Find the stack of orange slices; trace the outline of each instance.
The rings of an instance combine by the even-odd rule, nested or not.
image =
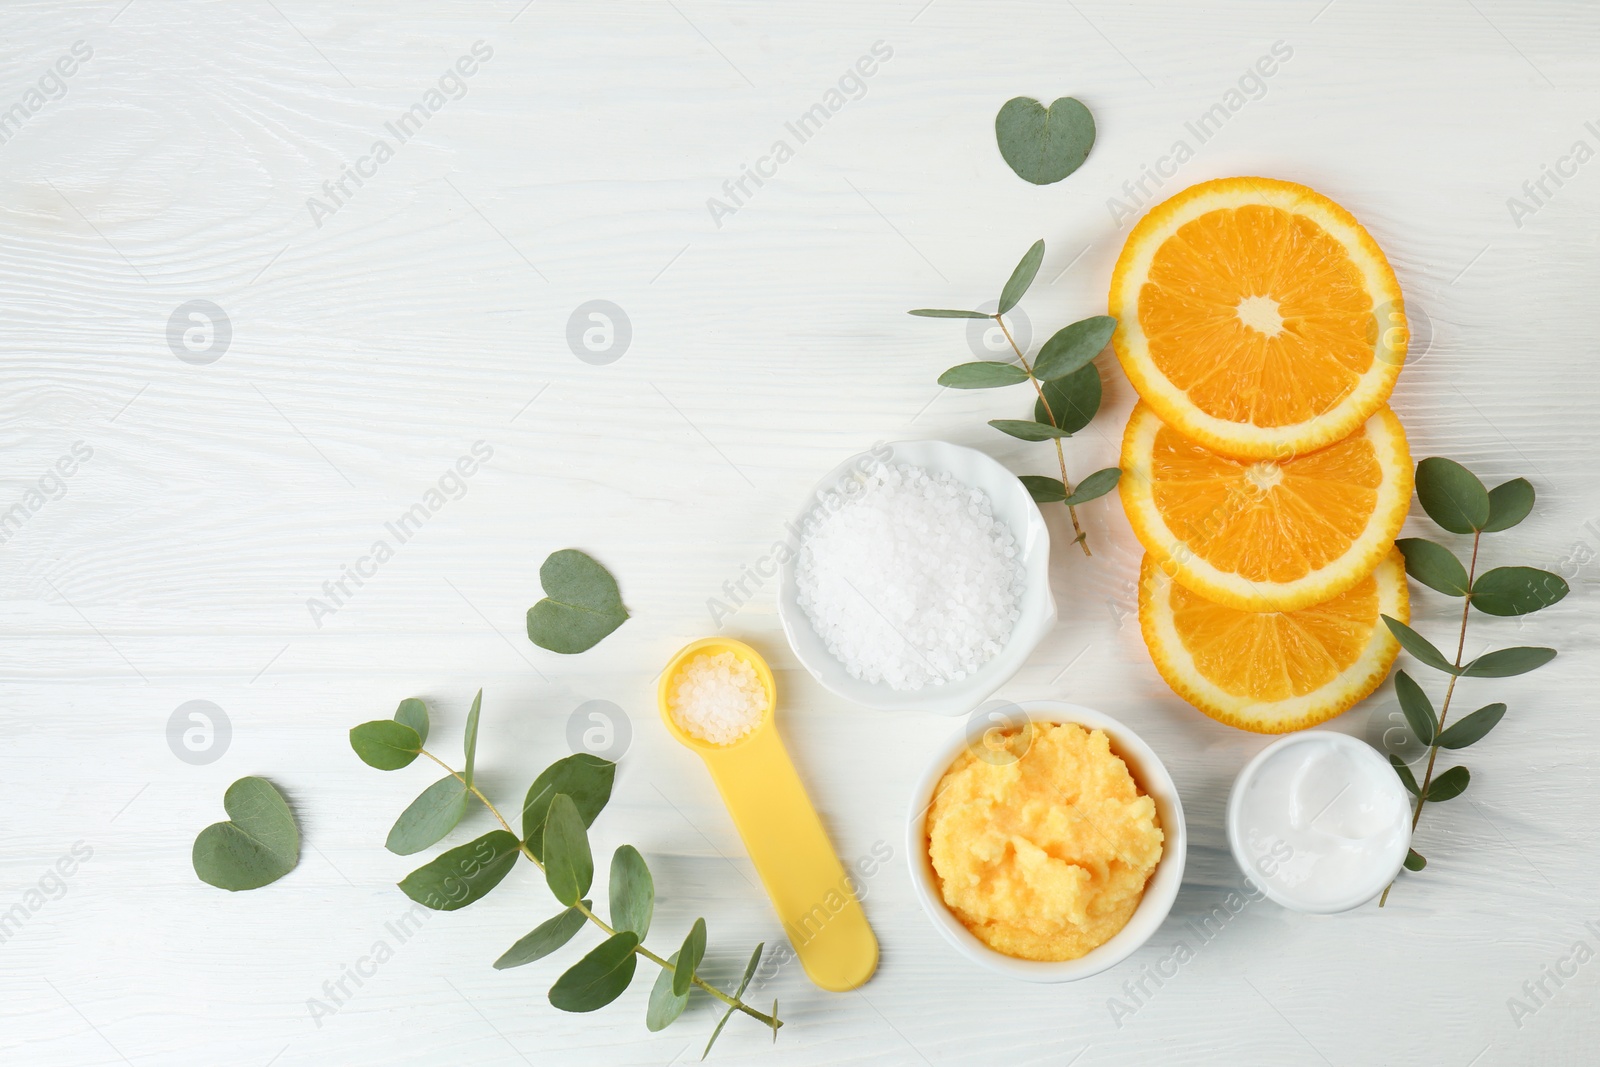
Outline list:
[[[1403,562],[1393,544],[1410,504],[1412,468],[1405,432],[1386,402],[1406,356],[1405,312],[1398,282],[1380,248],[1349,212],[1307,187],[1269,178],[1229,178],[1196,185],[1155,207],[1133,228],[1114,270],[1109,301],[1115,353],[1140,397],[1123,436],[1120,493],[1134,531],[1146,551],[1138,594],[1141,630],[1156,667],[1176,692],[1209,716],[1241,728],[1275,734],[1314,725],[1347,710],[1382,683],[1400,648],[1379,617],[1410,618]]]

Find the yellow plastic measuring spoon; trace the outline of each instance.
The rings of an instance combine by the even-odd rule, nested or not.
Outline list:
[[[844,992],[862,985],[874,973],[879,957],[877,941],[775,727],[776,690],[771,670],[762,657],[748,645],[732,639],[708,638],[688,644],[675,655],[661,675],[658,691],[659,712],[671,735],[701,756],[725,802],[788,937],[808,977],[824,990]],[[670,687],[680,668],[696,654],[728,651],[754,668],[768,696],[762,720],[746,737],[727,745],[718,745],[690,735],[674,721],[669,704]]]

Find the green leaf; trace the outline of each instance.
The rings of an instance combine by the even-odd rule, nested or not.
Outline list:
[[[1568,583],[1561,577],[1551,572],[1534,568],[1514,566],[1494,568],[1478,576],[1472,585],[1471,603],[1477,609],[1491,615],[1504,617],[1525,615],[1557,603],[1569,593]]]
[[[703,918],[697,918],[681,947],[677,956],[679,963],[675,966],[672,988],[674,995],[686,996],[691,988],[695,972],[703,958],[706,946],[707,934],[706,924]]]
[[[286,800],[271,782],[259,777],[244,777],[231,784],[224,794],[223,805],[230,821],[214,823],[199,832],[192,849],[192,865],[198,877],[208,884],[230,891],[252,890],[273,883],[295,867],[299,857],[299,834],[292,812]]]
[[[1396,755],[1390,754],[1389,759],[1406,790],[1414,795],[1420,795],[1420,790],[1411,769]]]
[[[1420,871],[1426,867],[1427,861],[1421,854],[1412,849],[1408,849],[1408,853],[1403,862],[1406,869],[1414,872]]]
[[[1433,779],[1427,791],[1426,798],[1429,803],[1436,803],[1450,800],[1464,792],[1470,782],[1470,773],[1465,766],[1457,766],[1449,769]]]
[[[1045,243],[1041,238],[1031,246],[1020,260],[1004,287],[998,305],[996,315],[1003,315],[1013,309],[1034,281],[1042,261],[1045,249]]]
[[[389,832],[386,844],[388,850],[398,855],[413,855],[438,842],[459,824],[468,809],[469,792],[463,782],[452,774],[431,785],[403,811]]]
[[[1018,176],[1035,185],[1046,185],[1062,180],[1082,165],[1095,141],[1095,123],[1092,115],[1082,103],[1070,97],[1059,98],[1047,109],[1036,99],[1017,97],[1006,102],[997,114],[995,128],[999,151],[1006,162]]]
[[[1482,529],[1488,520],[1490,505],[1487,491],[1479,479],[1464,467],[1454,461],[1439,457],[1431,457],[1421,461],[1417,467],[1415,481],[1417,495],[1426,513],[1442,528],[1458,534],[1467,534]]]
[[[610,905],[611,925],[618,930],[632,930],[642,941],[647,934],[653,911],[654,894],[653,879],[643,858],[634,846],[624,844],[615,851],[611,864],[608,884]]]
[[[1404,716],[1413,733],[1422,744],[1431,746],[1438,731],[1438,721],[1430,701],[1419,685],[1402,670],[1395,675],[1395,689]]]
[[[987,319],[995,317],[985,312],[938,309],[916,309],[908,312],[908,314],[921,317],[940,318]]]
[[[562,654],[575,654],[588,650],[622,624],[630,616],[622,602],[616,581],[602,565],[581,551],[565,549],[551,554],[540,568],[540,581],[546,596],[529,609],[527,616],[527,635],[537,646]]]
[[[678,995],[673,992],[674,970],[661,969],[657,975],[650,995],[647,1010],[647,1028],[654,1033],[664,1029],[681,1015],[689,1001],[689,994]],[[669,963],[676,965],[679,955],[676,951],[669,958]]]
[[[381,770],[394,770],[410,765],[421,751],[422,743],[419,734],[412,727],[393,720],[375,720],[355,726],[349,732],[351,746],[358,756],[368,765]]]
[[[493,965],[495,969],[509,969],[533,962],[564,946],[585,924],[586,916],[574,905],[546,921],[520,939],[496,960]],[[588,908],[592,903],[586,900],[582,903]]]
[[[1436,647],[1407,625],[1387,615],[1381,615],[1383,621],[1405,650],[1422,663],[1435,669],[1454,675],[1463,673],[1450,663]]]
[[[948,388],[967,389],[985,389],[1013,385],[1026,381],[1029,375],[1017,364],[994,361],[981,361],[962,364],[951,368],[940,375],[937,383]]]
[[[1527,673],[1543,665],[1556,657],[1557,653],[1554,649],[1539,647],[1518,646],[1485,653],[1464,667],[1459,674],[1469,677],[1508,677]]]
[[[1490,510],[1488,519],[1481,529],[1485,532],[1499,532],[1517,525],[1530,513],[1535,499],[1535,490],[1525,478],[1518,478],[1506,482],[1489,491]]]
[[[1407,574],[1428,587],[1451,596],[1465,596],[1468,590],[1469,579],[1465,568],[1449,549],[1432,541],[1420,538],[1403,538],[1395,541],[1395,546],[1403,553]]]
[[[1113,467],[1094,472],[1082,479],[1074,491],[1065,501],[1069,506],[1075,506],[1097,498],[1106,494],[1116,487],[1122,473],[1120,469]]]
[[[579,753],[557,761],[545,769],[533,782],[525,799],[522,821],[524,838],[536,859],[543,860],[542,842],[546,815],[555,794],[566,794],[576,806],[585,827],[591,826],[610,798],[615,775],[615,764],[588,753]]]
[[[734,995],[735,1000],[741,999],[758,965],[765,943],[758,943],[748,963],[739,986]],[[736,1008],[730,1006],[719,1021],[710,1038],[701,1057],[704,1060]]]
[[[1064,377],[1041,383],[1042,397],[1035,400],[1035,421],[1054,425],[1070,433],[1075,433],[1088,425],[1098,410],[1102,397],[1102,384],[1098,368],[1091,363]]]
[[[557,794],[552,800],[544,826],[542,846],[547,884],[558,901],[570,906],[580,899],[591,887],[593,875],[593,859],[584,825],[572,799],[564,794]]]
[[[471,842],[446,851],[424,866],[412,872],[398,884],[409,898],[433,910],[451,911],[466,907],[484,896],[502,881],[514,866],[520,850],[515,836],[503,830],[495,830]]]
[[[1042,346],[1034,364],[1034,376],[1043,381],[1053,381],[1067,376],[1088,365],[1109,343],[1118,321],[1110,316],[1094,316],[1071,324],[1056,332]]]
[[[418,734],[419,744],[425,745],[429,730],[429,713],[425,702],[418,698],[407,698],[400,703],[394,716],[394,720],[410,727]]]
[[[1047,503],[1063,501],[1066,496],[1064,485],[1059,479],[1044,476],[1024,475],[1018,477],[1027,489],[1032,499],[1038,503]]]
[[[592,950],[559,978],[549,991],[549,1002],[560,1010],[579,1013],[594,1011],[612,1002],[625,991],[634,976],[637,964],[636,948],[639,942],[637,936],[631,932],[618,932]]]
[[[482,696],[483,692],[481,688],[476,695],[467,717],[464,734],[465,765],[463,775],[464,782],[469,787],[473,784],[474,776],[475,756]]]
[[[1449,727],[1439,736],[1438,743],[1440,747],[1453,750],[1459,749],[1469,746],[1484,737],[1499,722],[1506,712],[1508,706],[1503,703],[1494,703],[1479,709]]]
[[[1063,431],[1049,424],[1024,420],[998,419],[989,421],[989,425],[1002,432],[1025,441],[1037,442],[1055,438],[1068,438],[1072,436],[1070,432]]]

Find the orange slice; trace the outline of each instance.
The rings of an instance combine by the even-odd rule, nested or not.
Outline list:
[[[1112,345],[1137,392],[1167,422],[1213,450],[1248,458],[1282,457],[1323,447],[1353,432],[1387,400],[1404,361],[1407,341],[1402,293],[1383,252],[1349,212],[1304,185],[1245,176],[1199,183],[1153,208],[1133,229],[1113,271],[1108,312],[1119,320]]]
[[[1123,441],[1119,490],[1133,530],[1158,567],[1182,584],[1219,604],[1246,611],[1291,611],[1332,597],[1359,583],[1390,550],[1408,509],[1413,483],[1413,471],[1403,427],[1386,405],[1352,435],[1326,448],[1281,461],[1236,459],[1211,451],[1159,419],[1152,407],[1140,402],[1129,419]]]
[[[1149,554],[1141,566],[1139,615],[1143,636],[1158,671],[1175,692],[1205,714],[1231,726],[1263,733],[1281,733],[1313,726],[1342,713],[1370,694],[1384,679],[1398,654],[1399,644],[1379,618],[1381,613],[1409,622],[1409,603],[1403,557],[1392,548],[1376,569],[1351,588],[1326,601],[1294,611],[1251,613],[1213,603],[1166,577]]]

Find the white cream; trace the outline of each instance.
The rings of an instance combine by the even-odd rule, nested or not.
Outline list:
[[[1234,857],[1246,874],[1267,896],[1288,908],[1310,912],[1336,912],[1354,908],[1376,896],[1397,875],[1410,844],[1409,797],[1394,771],[1374,749],[1354,737],[1330,731],[1315,731],[1288,736],[1263,750],[1238,776],[1229,800],[1227,830]]]

